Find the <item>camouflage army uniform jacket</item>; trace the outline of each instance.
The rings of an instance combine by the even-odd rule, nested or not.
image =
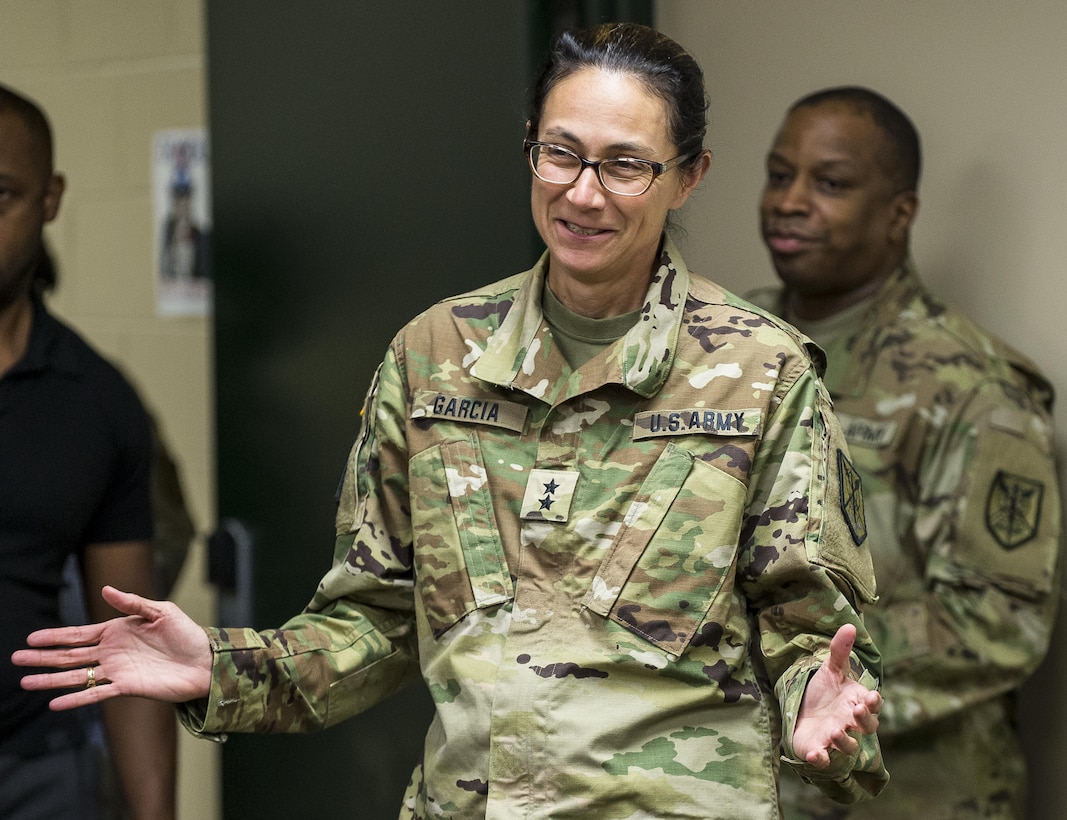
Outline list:
[[[827,384],[862,482],[870,542],[881,597],[864,616],[884,659],[884,705],[879,733],[892,781],[879,798],[856,814],[865,818],[1022,817],[1025,786],[1024,761],[1011,721],[1010,693],[1032,673],[1047,650],[1056,607],[1056,568],[1060,537],[1060,499],[1053,457],[1052,389],[1032,363],[933,296],[921,283],[910,260],[875,294],[870,308],[839,339],[828,342]],[[784,802],[804,807],[797,817],[843,817],[845,812],[783,777]],[[783,316],[780,289],[748,294],[753,301]]]
[[[857,625],[854,676],[874,688],[879,661],[858,609],[875,594],[871,567],[843,442],[812,360],[793,334],[687,270],[668,240],[639,320],[627,335],[572,373],[540,312],[547,256],[533,270],[438,304],[412,321],[394,339],[369,394],[361,436],[352,451],[341,493],[334,564],[305,612],[274,631],[208,630],[215,654],[211,697],[184,717],[196,732],[310,730],[341,721],[389,695],[414,668],[420,671],[437,709],[400,816],[423,818],[778,818],[778,755],[790,756],[793,724],[808,676],[827,655],[830,637],[844,622]],[[839,757],[825,772],[797,764],[841,800],[857,800],[881,788],[886,777],[875,737],[865,737],[859,755]]]

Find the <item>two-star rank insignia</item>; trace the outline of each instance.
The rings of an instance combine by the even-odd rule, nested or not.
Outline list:
[[[564,522],[568,520],[579,473],[574,471],[535,469],[531,471],[525,491],[521,509],[521,518],[527,520],[543,520],[557,522]]]
[[[843,451],[839,449],[837,453],[837,462],[840,492],[840,505],[844,519],[857,546],[863,544],[867,536],[867,532],[860,476]]]
[[[1000,470],[992,481],[986,504],[986,522],[988,530],[1002,547],[1011,550],[1032,539],[1038,532],[1044,488],[1043,483]]]

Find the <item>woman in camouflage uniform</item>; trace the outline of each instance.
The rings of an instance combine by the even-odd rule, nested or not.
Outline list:
[[[664,231],[669,212],[682,206],[711,164],[704,146],[706,103],[701,70],[675,42],[641,25],[607,25],[561,36],[535,89],[524,148],[533,174],[531,211],[548,250],[531,270],[435,305],[399,331],[369,390],[363,427],[348,464],[337,521],[336,561],[306,610],[275,631],[200,629],[172,605],[108,590],[109,601],[133,616],[108,627],[32,635],[34,647],[64,642],[76,648],[20,652],[15,662],[69,669],[24,679],[26,687],[84,686],[90,664],[101,684],[56,699],[59,709],[126,693],[178,701],[185,726],[208,737],[231,731],[308,731],[336,723],[376,703],[418,671],[435,699],[436,712],[401,817],[777,818],[779,756],[840,800],[853,801],[879,791],[886,778],[876,743],[878,654],[863,626],[859,608],[875,594],[856,479],[811,354],[790,330],[689,271]]]

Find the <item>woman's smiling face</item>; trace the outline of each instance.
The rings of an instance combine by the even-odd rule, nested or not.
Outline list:
[[[549,277],[558,296],[564,279],[587,287],[612,283],[613,287],[632,289],[639,301],[645,295],[668,211],[680,207],[703,175],[706,163],[700,163],[698,171],[687,174],[677,167],[656,178],[649,190],[638,196],[619,196],[604,189],[592,168],[586,168],[575,182],[568,185],[547,183],[533,176],[531,200],[534,222],[550,253]],[[667,134],[667,104],[633,75],[586,67],[560,81],[546,97],[535,140],[562,145],[590,160],[629,157],[663,163],[676,157],[677,149]]]

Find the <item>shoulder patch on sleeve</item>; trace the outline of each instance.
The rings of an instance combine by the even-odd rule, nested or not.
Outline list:
[[[986,503],[986,524],[990,533],[1003,548],[1011,550],[1034,538],[1039,527],[1044,489],[1044,484],[1000,469],[992,480]]]
[[[842,449],[837,449],[837,465],[839,476],[839,485],[840,505],[843,516],[851,534],[853,540],[857,546],[862,545],[866,539],[867,533],[860,476]]]

